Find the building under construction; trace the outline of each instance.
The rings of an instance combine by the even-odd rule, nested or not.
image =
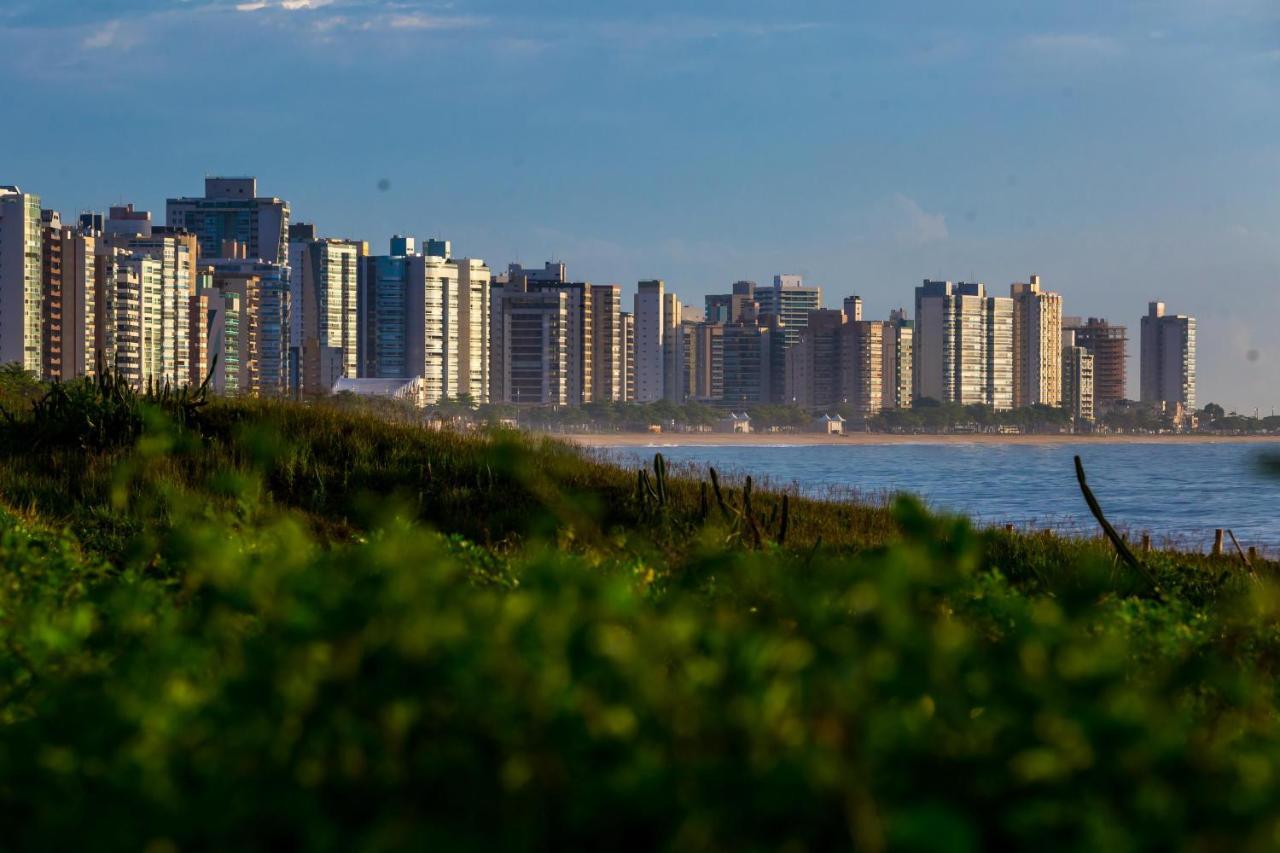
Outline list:
[[[1094,360],[1095,407],[1101,411],[1121,400],[1127,399],[1126,383],[1127,379],[1126,364],[1127,331],[1125,326],[1112,325],[1105,320],[1091,317],[1084,323],[1075,322],[1074,330],[1076,344],[1093,354]]]

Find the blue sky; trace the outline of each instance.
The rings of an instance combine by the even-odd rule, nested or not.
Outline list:
[[[800,272],[825,288],[829,305],[856,291],[874,318],[909,302],[922,277],[977,278],[999,291],[1034,272],[1064,295],[1066,311],[1136,325],[1150,298],[1200,318],[1200,400],[1266,413],[1280,400],[1280,5],[1270,0],[1180,0],[1116,2],[735,2],[604,4],[580,0],[416,2],[410,0],[6,0],[0,5],[1,183],[18,183],[65,212],[128,200],[162,214],[166,196],[199,193],[204,173],[257,174],[261,191],[290,199],[296,220],[313,221],[327,234],[368,239],[378,251],[392,232],[448,236],[457,252],[483,257],[494,267],[563,258],[576,278],[629,285],[658,276],[692,303],[742,277],[767,282],[777,272]],[[1136,345],[1129,369],[1136,394]]]

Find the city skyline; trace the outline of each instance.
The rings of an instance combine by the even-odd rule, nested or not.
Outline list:
[[[829,304],[857,292],[875,317],[903,304],[902,290],[925,278],[983,281],[998,290],[1034,271],[1067,297],[1064,312],[1134,322],[1156,298],[1200,319],[1200,383],[1218,403],[1244,411],[1280,405],[1270,318],[1278,311],[1280,118],[1272,106],[1280,67],[1274,36],[1280,10],[1261,2],[1184,0],[1128,10],[1092,2],[1055,10],[996,2],[979,11],[930,2],[908,11],[885,6],[849,12],[843,4],[711,3],[694,16],[665,1],[631,16],[563,0],[530,11],[508,2],[241,2],[80,4],[15,0],[0,11],[0,81],[13,109],[41,131],[0,138],[6,178],[42,195],[45,206],[70,211],[128,201],[158,212],[167,197],[198,192],[200,173],[256,174],[329,235],[443,234],[495,264],[565,258],[581,280],[624,284],[657,277],[693,303],[738,279],[794,272],[825,288]],[[120,109],[119,104],[170,79],[215,119],[194,124],[180,111]],[[265,96],[264,74],[353,106],[348,120],[336,120],[304,97]],[[394,118],[404,132],[368,134],[369,122]],[[458,130],[439,133],[438,116],[469,117]]]
[[[452,398],[575,405],[597,399],[593,366],[626,370],[626,387],[604,382],[610,399],[715,400],[728,405],[773,402],[800,403],[810,409],[846,404],[862,419],[903,404],[898,388],[922,399],[1007,410],[1041,404],[1073,411],[1076,424],[1093,422],[1095,354],[1102,358],[1104,403],[1123,399],[1125,326],[1062,314],[1062,295],[1043,288],[1039,274],[1010,285],[1010,297],[988,295],[982,282],[925,281],[915,289],[915,322],[893,309],[887,321],[864,320],[862,298],[847,295],[842,309],[824,309],[822,289],[795,274],[776,274],[770,286],[734,281],[731,292],[705,296],[705,308],[685,304],[659,280],[637,282],[631,315],[620,314],[622,287],[570,281],[563,260],[532,269],[513,262],[496,278],[484,259],[453,257],[451,240],[427,237],[419,254],[414,237],[392,235],[382,256],[365,240],[324,236],[314,224],[294,221],[288,199],[261,195],[255,176],[209,176],[202,196],[168,197],[164,227],[133,203],[79,214],[73,226],[17,186],[0,186],[0,229],[6,236],[0,252],[0,294],[13,301],[0,346],[47,379],[83,375],[92,348],[118,366],[131,384],[199,382],[219,351],[228,368],[226,384],[254,393],[328,394],[339,377],[420,379],[428,402]],[[1195,410],[1197,387],[1196,319],[1175,314],[1158,321],[1169,333],[1148,334],[1166,305],[1151,301],[1140,338],[1141,400],[1179,424]],[[86,252],[94,255],[103,275],[78,264]],[[44,306],[27,307],[34,282]],[[898,367],[908,352],[915,366]],[[238,327],[250,337],[227,337]]]

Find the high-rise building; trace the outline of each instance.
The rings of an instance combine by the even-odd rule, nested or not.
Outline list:
[[[116,258],[114,287],[115,291],[114,308],[115,343],[113,365],[121,380],[136,389],[156,382],[162,359],[158,344],[163,337],[161,315],[157,309],[158,295],[162,289],[163,275],[162,263],[146,255],[123,253]]]
[[[1054,406],[1062,405],[1062,378],[1063,374],[1061,336],[1063,323],[1061,294],[1042,290],[1039,275],[1031,275],[1029,283],[1015,283],[1010,286],[1013,302],[1013,406],[1019,408],[1039,404]]]
[[[907,319],[905,309],[891,310],[888,324],[884,331],[883,342],[882,367],[884,382],[882,393],[882,404],[885,409],[904,409],[912,407],[912,363],[914,323]]]
[[[477,405],[489,403],[490,373],[490,339],[489,334],[491,282],[491,271],[482,259],[460,258],[455,261],[458,271],[460,312],[458,396],[467,398]]]
[[[338,377],[357,378],[359,365],[358,283],[363,244],[356,241],[317,237],[314,226],[306,224],[290,225],[291,308],[290,315],[291,356],[295,365],[294,385],[306,396],[328,395]]]
[[[290,268],[285,265],[245,259],[215,259],[207,261],[211,286],[227,296],[234,295],[238,301],[238,374],[235,379],[237,393],[247,396],[282,397],[291,394],[289,357],[290,344]]]
[[[634,346],[635,398],[637,402],[655,402],[664,398],[665,363],[664,336],[667,325],[664,315],[665,300],[664,283],[660,280],[640,281],[634,299]]]
[[[724,395],[724,376],[723,339],[725,324],[719,323],[703,323],[694,326],[694,376],[691,395],[699,401],[710,402],[722,400]]]
[[[361,264],[358,373],[365,378],[405,379],[420,376],[424,379],[425,404],[433,404],[445,399],[467,399],[477,404],[488,402],[492,391],[490,340],[490,302],[492,286],[490,270],[480,259],[452,258],[450,241],[435,239],[424,241],[421,254],[414,239],[398,236],[391,238],[389,255],[364,258]]]
[[[42,372],[43,311],[41,198],[24,192],[15,186],[0,186],[0,363],[16,363],[37,376]]]
[[[621,312],[619,317],[622,330],[622,355],[624,362],[622,371],[624,378],[624,393],[623,400],[628,401],[634,401],[636,392],[635,387],[635,331],[634,314],[627,312]]]
[[[682,333],[681,321],[682,309],[681,301],[675,293],[668,292],[663,295],[663,399],[682,404],[689,390],[687,381],[689,370],[688,358],[691,344]]]
[[[592,286],[587,282],[547,281],[530,280],[527,286],[528,292],[559,292],[566,296],[566,321],[564,331],[566,354],[566,368],[565,381],[568,405],[579,405],[593,401],[593,387],[594,314],[592,306]]]
[[[510,263],[506,272],[492,278],[489,301],[489,398],[496,401],[507,399],[504,365],[507,359],[503,349],[506,337],[503,325],[505,315],[502,306],[502,300],[507,294],[526,293],[547,286],[557,286],[567,282],[567,266],[561,262],[546,262],[542,269],[526,268],[518,263]]]
[[[129,205],[110,207],[101,242],[105,251],[122,252],[131,257],[147,258],[159,264],[153,273],[151,266],[124,265],[131,271],[117,281],[118,300],[114,316],[118,344],[126,345],[116,353],[133,365],[133,341],[138,340],[138,371],[136,379],[140,386],[155,385],[185,386],[195,381],[191,363],[191,298],[196,292],[197,241],[193,235],[174,228],[153,228],[150,213]],[[139,278],[141,300],[134,311],[132,283],[135,272]],[[139,328],[129,328],[134,319],[140,324]]]
[[[883,408],[884,372],[883,368],[884,340],[888,323],[881,321],[863,321],[848,322],[843,328],[841,345],[842,381],[841,397],[857,418],[864,420],[879,415]]]
[[[986,375],[985,404],[996,410],[1008,410],[1013,408],[1014,375],[1013,358],[1014,341],[1013,332],[1013,300],[1006,297],[988,297],[983,305],[984,321],[987,344],[985,369]],[[980,294],[983,289],[982,284],[968,285],[961,283],[960,287],[976,288]]]
[[[91,374],[95,371],[96,299],[97,280],[96,267],[96,236],[62,222],[57,211],[42,211],[42,374],[47,379],[67,380]]]
[[[843,400],[842,372],[844,365],[841,355],[846,321],[846,312],[838,309],[830,310],[820,309],[810,312],[797,344],[785,350],[786,372],[784,402],[810,409],[834,410]]]
[[[1166,315],[1164,302],[1150,302],[1147,315],[1141,319],[1141,402],[1158,406],[1180,406],[1187,411],[1195,410],[1196,404],[1196,319],[1186,315]]]
[[[853,295],[844,299],[843,304],[844,313],[848,322],[857,322],[863,320],[862,301],[861,296]]]
[[[58,380],[70,378],[64,370],[64,322],[63,311],[64,289],[62,222],[58,211],[42,210],[41,214],[42,342],[41,373],[45,379]],[[65,331],[71,332],[69,325]]]
[[[1102,411],[1123,400],[1128,399],[1127,382],[1127,330],[1125,326],[1113,325],[1103,319],[1090,317],[1087,321],[1082,323],[1076,318],[1071,322],[1064,321],[1064,328],[1071,328],[1074,332],[1075,344],[1084,348],[1094,356],[1094,398],[1097,409]]]
[[[760,316],[771,315],[776,316],[781,320],[783,338],[787,347],[793,346],[798,342],[810,312],[822,308],[822,288],[817,286],[805,286],[801,275],[775,275],[772,288],[760,288],[755,290],[755,301],[759,304],[758,312]]]
[[[568,293],[555,288],[541,291],[513,291],[504,294],[501,300],[503,340],[503,401],[520,405],[565,405],[568,401]]]
[[[772,402],[772,369],[774,344],[782,345],[781,336],[773,334],[770,328],[752,321],[724,325],[722,333],[722,353],[723,389],[721,399],[726,405],[760,404]]]
[[[406,270],[407,302],[406,357],[409,376],[422,376],[425,381],[427,405],[458,396],[459,364],[459,286],[457,267],[439,255],[416,255],[408,257]]]
[[[411,377],[407,358],[406,339],[408,325],[407,312],[407,257],[417,254],[416,243],[412,237],[392,237],[389,255],[363,258],[361,279],[359,283],[360,320],[358,373],[363,378],[403,379]]]
[[[1062,380],[1063,398],[1063,407],[1072,419],[1077,429],[1085,427],[1095,420],[1095,357],[1089,350],[1077,345],[1074,333],[1070,330],[1064,330],[1061,337],[1063,374]]]
[[[240,365],[240,348],[239,331],[241,311],[239,294],[231,292],[225,293],[213,287],[201,287],[193,301],[193,315],[200,330],[192,336],[200,341],[200,360],[204,374],[201,381],[208,377],[210,390],[219,395],[234,396],[239,393]]]
[[[430,240],[423,246],[428,254],[408,256],[406,271],[407,294],[406,309],[407,322],[406,345],[408,375],[424,377],[427,404],[467,396],[474,402],[487,402],[489,383],[485,373],[489,359],[487,334],[475,335],[476,329],[485,325],[489,314],[490,274],[483,262],[475,259],[454,259],[446,254],[450,245],[444,240]]]
[[[621,287],[616,285],[591,285],[592,325],[592,399],[596,401],[620,401],[625,399],[625,372],[624,337],[621,319]]]
[[[289,204],[278,197],[258,197],[256,177],[210,177],[205,179],[205,195],[201,198],[188,197],[168,199],[166,221],[168,227],[185,229],[197,237],[201,258],[258,260],[281,265],[287,264],[289,259],[288,236],[290,213]]]
[[[1013,307],[1011,298],[987,297],[983,284],[926,280],[916,291],[916,317],[913,338],[913,396],[917,399],[928,398],[961,405],[982,404],[1001,410],[1012,408],[1013,393]]]
[[[741,322],[746,315],[757,316],[760,312],[756,298],[757,286],[754,281],[735,281],[729,294],[713,294],[705,297],[705,322],[724,324]]]

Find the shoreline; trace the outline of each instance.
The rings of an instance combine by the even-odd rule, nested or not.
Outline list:
[[[627,447],[798,446],[957,445],[967,444],[1045,446],[1096,444],[1266,444],[1280,444],[1280,435],[1250,436],[1187,435],[1059,435],[933,434],[909,435],[886,433],[855,433],[843,436],[832,436],[816,433],[758,433],[746,434],[712,433],[562,433],[539,431],[530,434],[564,440],[583,447]]]

